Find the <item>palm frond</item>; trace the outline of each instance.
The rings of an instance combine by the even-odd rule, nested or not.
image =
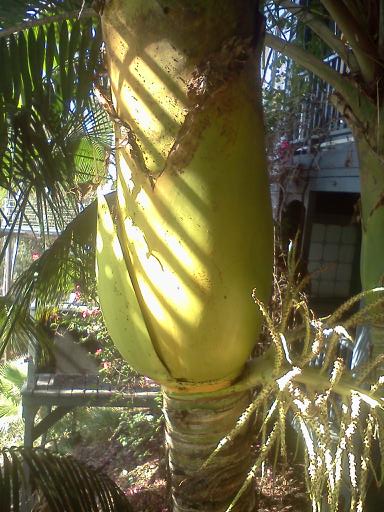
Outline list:
[[[24,383],[26,375],[24,371],[23,371],[17,366],[13,363],[6,363],[0,365],[0,385],[3,390],[6,385],[8,389],[16,390],[20,391],[22,386]]]
[[[28,497],[33,492],[32,498],[36,503],[45,504],[46,508],[53,512],[75,511],[84,512],[129,512],[133,510],[124,494],[113,481],[101,473],[77,461],[73,457],[54,454],[46,450],[18,448],[13,448],[1,450],[2,462],[0,468],[0,507],[3,512],[17,512]]]
[[[12,0],[12,2],[3,2],[0,6],[0,28],[3,29],[26,20],[34,20],[46,15],[52,16],[76,10],[80,11],[83,6],[82,0]],[[84,6],[89,8],[91,4],[91,0],[86,0]]]
[[[25,354],[30,347],[35,348],[39,347],[42,351],[42,358],[47,357],[50,352],[51,341],[48,336],[45,330],[31,315],[29,309],[29,303],[27,299],[20,299],[20,302],[14,303],[12,297],[9,296],[0,298],[0,360],[3,356],[6,349],[9,344],[15,353],[21,354]]]
[[[95,297],[95,262],[96,218],[97,210],[95,200],[81,212],[64,230],[48,249],[44,252],[40,258],[32,263],[28,269],[21,274],[12,287],[8,296],[0,301],[0,357],[8,344],[18,353],[24,353],[30,344],[35,345],[42,344],[45,351],[49,351],[50,342],[44,329],[39,323],[39,319],[44,317],[49,309],[57,305],[62,300],[74,289],[75,285],[79,285],[82,291],[86,295]],[[115,200],[115,193],[111,193],[106,196],[111,208]],[[30,308],[34,303],[35,313],[34,319],[30,314]]]
[[[0,187],[7,190],[12,204],[13,214],[6,208],[1,208],[2,226],[8,236],[0,254],[0,262],[4,255],[11,236],[18,233],[26,225],[33,226],[36,236],[44,237],[53,232],[60,232],[68,222],[68,212],[73,216],[80,211],[79,204],[88,190],[93,190],[105,178],[112,139],[112,129],[107,115],[95,102],[92,92],[95,81],[103,80],[103,65],[101,57],[101,32],[99,24],[91,20],[64,21],[23,31],[0,41],[0,56],[4,69],[0,77]],[[66,2],[56,2],[60,8]],[[47,5],[52,2],[41,2]]]
[[[36,310],[44,309],[49,305],[55,305],[61,300],[72,290],[74,284],[79,284],[85,290],[94,286],[95,278],[94,260],[96,232],[96,201],[93,201],[72,221],[68,225],[53,243],[17,280],[11,290],[12,297],[16,302],[18,297],[27,297],[29,303],[36,299]],[[110,193],[107,198],[111,204],[115,199],[115,193]],[[32,281],[33,285],[29,286]]]
[[[21,389],[26,379],[26,373],[18,366],[14,362],[9,363],[7,362],[0,365],[0,418],[7,417],[14,417],[18,415],[21,397]]]

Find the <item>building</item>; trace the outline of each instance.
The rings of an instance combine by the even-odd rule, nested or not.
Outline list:
[[[359,220],[359,200],[360,190],[358,157],[352,134],[339,114],[329,102],[330,87],[319,79],[303,73],[303,80],[311,80],[309,92],[303,100],[296,124],[289,140],[283,140],[278,151],[277,165],[272,177],[271,187],[275,218],[281,226],[281,236],[285,247],[288,240],[294,238],[298,229],[301,233],[299,251],[304,271],[312,274],[308,292],[310,296],[311,304],[318,314],[327,314],[352,295],[360,291],[359,267],[360,244],[361,240]],[[342,73],[343,63],[337,58],[329,56],[328,63]]]

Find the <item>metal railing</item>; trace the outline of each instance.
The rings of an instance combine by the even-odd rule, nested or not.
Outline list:
[[[332,104],[330,99],[333,89],[329,84],[321,80],[317,77],[306,72],[301,75],[304,81],[308,81],[309,91],[302,100],[298,109],[299,113],[296,118],[295,126],[293,128],[293,141],[306,141],[314,137],[322,137],[338,130],[344,129],[348,126],[342,116]],[[323,60],[332,68],[342,74],[347,70],[346,64],[341,60],[339,56],[332,55]]]
[[[25,206],[22,214],[20,216],[17,199],[8,197],[4,201],[1,209],[0,230],[4,233],[12,232],[12,226],[14,226],[13,232],[28,235],[41,236],[42,232],[56,237],[64,227],[62,226],[67,224],[74,219],[78,212],[73,209],[60,210],[60,218],[61,222],[59,223],[54,213],[50,208],[43,212],[38,212],[36,205],[30,203]]]

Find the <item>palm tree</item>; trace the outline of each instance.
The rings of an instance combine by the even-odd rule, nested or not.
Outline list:
[[[352,454],[353,439],[346,440],[346,426],[354,425],[356,408],[347,406],[340,417],[345,427],[336,450],[336,462],[331,464],[323,447],[331,432],[320,431],[313,419],[317,415],[327,424],[327,409],[320,400],[310,409],[302,387],[308,385],[313,399],[313,384],[330,394],[331,387],[346,400],[352,392],[379,405],[374,391],[368,395],[349,381],[341,381],[342,363],[333,364],[340,330],[336,327],[346,307],[322,324],[312,322],[291,275],[277,329],[263,306],[270,292],[272,257],[271,219],[265,166],[262,112],[258,101],[257,58],[260,48],[261,24],[255,1],[135,1],[113,0],[96,4],[101,14],[112,97],[107,93],[103,82],[96,93],[115,125],[118,177],[116,209],[99,198],[97,251],[98,287],[106,323],[116,344],[128,363],[163,385],[168,453],[174,510],[253,510],[253,496],[248,485],[264,457],[278,442],[284,455],[284,420],[291,405],[306,439],[314,503],[321,501],[325,466],[331,475],[340,475],[340,446],[346,445]],[[65,2],[40,1],[22,3],[36,27],[27,38],[9,36],[1,51],[12,70],[11,49],[17,44],[18,54],[28,57],[28,66],[20,66],[21,82],[16,71],[7,72],[1,86],[4,162],[12,159],[21,166],[16,198],[41,182],[39,193],[48,205],[56,206],[57,198],[69,201],[60,184],[78,193],[86,179],[79,180],[78,154],[85,149],[92,169],[105,160],[106,141],[90,129],[95,118],[91,84],[96,74],[89,63],[99,51],[94,38],[99,30],[84,19],[92,13],[80,3],[70,2],[81,16],[77,21],[63,9]],[[44,256],[31,266],[36,278],[31,282],[31,272],[20,277],[12,291],[13,305],[4,300],[8,322],[3,324],[3,348],[17,325],[24,333],[31,324],[27,314],[29,301],[38,294],[41,305],[54,299],[55,285],[62,292],[68,284],[67,269],[76,272],[80,265],[73,264],[76,251],[87,253],[94,232],[87,221],[96,213],[93,203],[71,222]],[[273,396],[277,397],[263,422],[264,441],[260,456],[251,469],[250,447],[254,413],[263,403],[267,409]],[[247,363],[260,330],[262,313],[266,318],[272,342],[271,349]],[[320,350],[326,351],[322,374],[307,365]],[[70,127],[80,111],[81,137],[72,142]],[[11,111],[27,110],[27,123],[15,126]],[[380,422],[373,412],[362,429],[363,435]],[[38,179],[56,150],[58,165]],[[333,504],[337,503],[339,481],[330,476]],[[47,20],[42,18],[48,9],[55,20],[48,40]],[[370,311],[364,311],[348,323],[352,327]],[[53,108],[49,116],[41,105],[43,98]],[[314,432],[321,448],[317,452],[309,431]],[[13,174],[8,171],[6,185],[11,188]],[[295,328],[286,333],[295,312]],[[52,254],[66,256],[63,265]],[[250,395],[255,386],[260,391],[256,398]],[[323,327],[332,332],[326,342]],[[333,371],[331,383],[325,370]],[[362,490],[366,472],[361,472]]]
[[[329,99],[344,117],[352,131],[357,145],[360,165],[362,238],[361,265],[361,278],[363,289],[367,290],[383,284],[384,261],[381,255],[384,249],[383,227],[384,223],[384,159],[383,132],[381,118],[384,84],[384,6],[380,0],[358,0],[339,2],[324,0],[309,2],[308,6],[299,5],[291,0],[272,0],[264,3],[279,7],[283,19],[275,19],[275,24],[287,19],[296,26],[305,26],[313,45],[306,48],[296,42],[290,42],[271,34],[266,34],[266,45],[291,58],[299,65],[305,68],[332,86],[334,90]],[[346,64],[346,68],[342,75],[314,54],[311,48],[319,47],[319,42],[327,55],[331,53],[340,57]],[[382,318],[378,320],[372,328],[372,336],[374,344],[374,354],[383,354]]]
[[[252,104],[258,96],[257,85],[252,79],[252,47],[259,46],[260,30],[255,2],[175,2],[134,2],[112,0],[100,8],[112,94],[106,105],[115,121],[118,177],[116,219],[100,198],[97,255],[99,295],[106,323],[117,346],[130,364],[162,384],[174,510],[252,510],[252,497],[242,493],[241,481],[247,468],[248,432],[244,428],[236,443],[218,442],[228,428],[238,432],[238,405],[244,408],[250,399],[246,395],[246,363],[258,333],[259,321],[247,298],[247,291],[254,285],[256,303],[267,300],[271,261],[269,209],[261,147],[256,144],[263,140],[261,110]],[[342,56],[352,54],[351,70],[360,70],[359,83],[351,84],[319,60],[307,55],[304,64],[338,89],[338,106],[356,120],[354,134],[365,134],[358,140],[363,176],[370,173],[362,190],[364,233],[363,250],[363,278],[365,291],[377,286],[383,269],[372,244],[382,244],[372,232],[377,221],[381,227],[381,192],[372,189],[377,167],[367,170],[380,140],[380,126],[371,122],[378,115],[372,86],[381,72],[379,42],[374,54],[362,27],[350,26],[354,1],[341,10],[326,0],[320,2],[344,33],[352,51],[310,13],[304,21]],[[282,315],[278,331],[268,321],[276,352],[271,361],[266,354],[253,362],[253,384],[258,381],[268,391],[268,372],[276,377],[285,367],[288,376],[309,383],[313,378],[319,386],[322,379],[302,370],[311,358],[303,348],[297,367],[288,370],[284,364],[293,362],[284,347],[284,325],[288,327],[289,306]],[[333,366],[338,329],[334,329],[326,350],[322,372],[328,369],[338,375],[338,365]],[[312,468],[314,504],[319,504],[321,464],[316,471]],[[330,480],[331,506],[336,508],[340,481]],[[263,449],[267,450],[282,427],[275,424]],[[307,427],[303,427],[309,455],[315,453]],[[208,463],[204,461],[215,444],[224,445]],[[360,470],[360,492],[364,495],[366,471]],[[249,237],[250,224],[257,227],[257,238]],[[323,435],[313,423],[311,428],[318,440]],[[376,319],[380,314],[376,298],[372,298]],[[340,455],[336,455],[336,474],[340,474]],[[303,322],[310,333],[308,314],[303,315]],[[345,309],[331,317],[332,321],[342,318]],[[380,18],[372,10],[368,23]],[[354,486],[352,503],[360,503]],[[339,450],[346,438],[341,428]],[[290,2],[275,2],[289,5],[291,11],[298,6]],[[280,412],[284,419],[288,397]],[[368,419],[363,429],[366,434],[370,428]],[[320,349],[316,341],[312,355]],[[352,405],[348,421],[353,423]],[[361,89],[364,80],[371,84]],[[254,401],[247,411],[254,410]]]
[[[6,512],[25,510],[31,510],[31,505],[28,501],[32,494],[35,510],[46,510],[58,512],[73,510],[80,510],[96,512],[133,512],[126,497],[113,481],[85,465],[81,464],[70,456],[61,456],[42,449],[38,450],[14,448],[0,449],[2,463],[0,469],[0,497],[1,509]],[[28,484],[25,479],[26,469],[29,475]]]
[[[46,252],[17,281],[7,296],[1,298],[1,355],[11,340],[14,350],[23,352],[31,341],[44,342],[44,332],[29,314],[30,305],[38,296],[37,311],[42,312],[46,304],[53,304],[78,281],[87,281],[90,265],[79,268],[79,261],[92,261],[92,244],[96,222],[96,210],[93,204],[81,211],[84,191],[95,187],[104,177],[111,139],[110,123],[104,111],[98,107],[92,94],[93,84],[100,74],[100,30],[96,19],[77,19],[82,2],[69,2],[64,6],[73,10],[67,13],[62,2],[40,1],[32,6],[30,2],[17,1],[0,7],[0,51],[3,70],[0,80],[0,185],[12,200],[14,209],[10,214],[1,206],[3,243],[0,257],[2,261],[11,239],[19,239],[22,228],[29,224],[32,232],[49,246],[53,228],[60,234]],[[3,448],[1,452],[0,502],[2,510],[30,510],[28,503],[33,492],[33,502],[53,510],[131,510],[127,499],[111,480],[71,458],[40,451]],[[14,388],[21,378],[5,366],[1,389],[3,397],[2,414],[9,412],[13,406]],[[69,224],[67,212],[73,218]]]
[[[0,187],[6,191],[13,208],[9,211],[1,204],[3,242],[0,254],[2,262],[12,240],[19,240],[22,229],[28,227],[46,249],[52,242],[52,232],[62,233],[53,246],[59,268],[50,260],[50,265],[44,265],[48,260],[47,256],[34,264],[2,302],[2,314],[8,315],[8,322],[3,322],[0,355],[4,350],[11,333],[12,318],[28,317],[30,304],[39,294],[37,316],[46,303],[56,301],[72,287],[74,282],[84,282],[86,266],[79,268],[78,261],[91,261],[92,231],[87,224],[92,207],[80,214],[98,185],[105,179],[111,148],[111,126],[107,115],[96,101],[93,92],[94,84],[103,84],[103,64],[100,56],[101,32],[97,19],[90,18],[90,9],[83,9],[82,17],[78,18],[82,2],[28,2],[20,1],[0,8],[0,19],[8,21],[7,27],[0,31],[0,52],[4,71],[0,80]],[[50,277],[55,280],[54,289],[50,284]]]
[[[173,3],[113,1],[105,5],[101,15],[112,94],[111,110],[116,120],[117,204],[116,231],[109,210],[100,199],[97,261],[99,295],[105,321],[115,343],[128,362],[163,385],[167,441],[171,479],[173,510],[226,510],[241,485],[250,465],[250,429],[233,448],[217,456],[204,477],[194,475],[221,439],[233,426],[250,401],[249,390],[233,393],[229,386],[239,377],[257,339],[262,321],[250,295],[255,286],[260,300],[266,301],[270,292],[272,263],[272,225],[264,151],[263,115],[258,100],[257,55],[261,47],[261,19],[254,1],[232,1]],[[253,509],[252,493],[247,493],[237,507],[244,511]],[[206,485],[213,477],[215,486]]]
[[[175,76],[160,68],[154,69],[159,78],[155,83],[155,88],[163,79],[174,94],[162,94],[165,102],[175,102],[176,109],[169,115],[165,112],[169,107],[161,103],[161,95],[154,96],[158,106],[152,100],[151,122],[155,128],[155,116],[164,109],[164,116],[160,116],[159,123],[165,123],[164,139],[154,149],[155,163],[148,161],[149,152],[141,156],[140,139],[132,153],[152,170],[148,175],[148,183],[153,180],[154,166],[161,167],[167,153],[171,151],[170,166],[161,181],[167,183],[171,166],[179,166],[185,158],[192,158],[196,148],[190,147],[190,157],[177,150],[180,140],[186,137],[190,139],[186,147],[203,133],[205,123],[212,123],[215,127],[210,137],[217,137],[217,130],[221,129],[217,111],[219,101],[234,102],[234,114],[225,119],[222,128],[238,140],[235,151],[228,145],[228,155],[215,164],[215,171],[205,183],[197,176],[205,172],[206,166],[194,164],[193,181],[183,185],[191,190],[184,193],[182,180],[177,179],[176,187],[185,197],[179,199],[179,217],[181,212],[181,200],[191,210],[195,201],[197,209],[208,198],[207,208],[201,210],[201,230],[191,227],[197,232],[190,235],[192,245],[189,250],[186,245],[184,250],[189,252],[188,258],[197,261],[196,271],[201,274],[197,280],[189,279],[191,287],[183,307],[191,310],[191,322],[200,323],[199,316],[208,297],[212,297],[212,313],[206,317],[199,329],[186,329],[183,342],[186,360],[180,365],[177,361],[184,358],[177,355],[174,359],[173,376],[153,351],[152,347],[155,337],[149,338],[145,333],[135,345],[144,349],[138,349],[134,362],[128,358],[131,363],[137,362],[139,369],[168,385],[167,403],[174,404],[168,410],[167,415],[174,431],[176,418],[172,410],[179,401],[179,395],[173,399],[170,385],[175,382],[178,392],[180,385],[175,378],[189,382],[182,385],[188,392],[181,395],[182,399],[189,398],[191,389],[199,391],[193,383],[204,381],[203,387],[209,391],[219,386],[225,389],[239,373],[251,350],[260,327],[260,317],[251,299],[251,292],[256,280],[260,288],[259,297],[265,300],[269,294],[272,251],[271,223],[263,151],[262,115],[252,92],[258,87],[252,76],[253,72],[251,64],[257,39],[253,37],[254,22],[244,16],[239,22],[239,34],[236,27],[218,32],[218,38],[205,49],[205,44],[195,55],[194,59],[203,59],[205,50],[213,53],[218,60],[215,70],[207,79],[216,83],[200,84],[196,75],[195,91],[189,91],[196,96],[194,109],[185,86],[179,92],[182,82],[174,82]],[[15,130],[8,112],[15,108],[29,113],[24,124],[31,133],[50,133],[45,137],[41,137],[40,146],[33,140],[31,153],[34,158],[41,153],[49,159],[52,152],[43,147],[62,139],[59,132],[53,134],[51,127],[33,127],[32,122],[45,123],[48,116],[39,105],[49,108],[49,102],[35,101],[31,95],[40,100],[47,99],[55,102],[54,112],[58,111],[55,127],[64,121],[73,122],[73,116],[81,117],[82,112],[93,113],[87,100],[89,93],[81,84],[90,84],[89,77],[82,78],[94,64],[87,64],[87,58],[91,61],[99,44],[97,38],[90,38],[82,29],[82,20],[69,23],[62,19],[62,3],[58,2],[58,20],[48,34],[47,26],[41,23],[41,16],[55,3],[37,2],[33,17],[37,11],[36,28],[29,26],[26,46],[23,35],[16,37],[6,32],[9,42],[2,44],[5,60],[12,69],[11,48],[17,45],[18,54],[27,46],[27,58],[32,60],[20,67],[21,80],[17,81],[17,72],[11,71],[2,91],[4,107],[3,132],[7,134]],[[3,348],[10,337],[17,322],[26,317],[26,311],[32,297],[46,285],[47,268],[55,267],[55,263],[48,265],[48,255],[58,247],[67,233],[73,232],[71,224],[46,255],[34,264],[32,269],[39,275],[31,287],[27,273],[19,279],[12,290],[13,297],[23,298],[20,307],[12,307],[8,313],[8,322],[3,329]],[[216,445],[218,441],[236,421],[239,415],[249,402],[249,391],[214,399],[213,411],[226,411],[226,419],[210,440],[210,434],[214,429],[213,424],[207,424],[205,436],[206,445],[192,467],[193,471],[201,464]],[[229,502],[249,465],[249,441],[243,443],[243,454],[240,458],[237,453],[231,456],[238,460],[233,469],[237,482],[233,483],[226,477],[223,481],[227,489],[225,493],[216,493],[217,507],[221,507]],[[65,163],[69,163],[53,182],[53,186],[61,187],[61,180],[70,180],[71,176],[78,176],[78,169],[72,173],[75,156],[67,151],[67,145],[61,153]],[[254,218],[259,218],[259,243],[253,242],[247,248],[239,249],[244,242],[245,234]],[[223,335],[215,332],[217,324],[216,319],[223,314],[229,319],[222,325],[222,332],[228,331],[228,341],[226,350],[219,348],[217,340]],[[228,198],[227,203],[218,204],[216,214],[209,214],[210,208],[216,208],[212,202],[215,187],[218,198],[222,193]],[[11,155],[18,155],[24,144],[28,147],[28,138],[20,139],[18,151],[13,144],[9,151],[8,142],[12,139],[7,136],[7,149]],[[198,14],[210,22],[213,29],[219,24],[211,7],[211,12]],[[221,180],[219,174],[228,157],[231,163],[227,180]],[[185,78],[191,80],[194,66],[198,64],[196,60],[185,65]],[[207,211],[212,223],[213,244],[206,235]],[[212,398],[208,392],[201,398],[200,412],[206,408]],[[248,96],[246,100],[236,101],[235,90],[239,86]],[[215,152],[216,142],[207,140],[201,147]],[[174,262],[169,262],[178,269],[189,265],[189,261],[178,261],[176,257]],[[246,12],[256,19],[255,6],[250,2]],[[166,205],[166,219],[171,218],[177,211]],[[187,225],[178,233],[175,221],[175,234],[179,237],[190,229]],[[219,292],[214,290],[220,279],[220,273],[225,277]],[[231,324],[236,325],[236,334],[243,338],[243,343],[239,345]],[[214,372],[210,362],[211,358],[220,358]],[[226,229],[230,226],[238,227],[227,232],[232,234],[225,243]],[[108,98],[104,98],[110,114],[115,116]],[[25,164],[20,175],[24,184],[27,168]],[[215,251],[210,257],[202,255],[211,247]],[[46,173],[41,182],[45,184],[53,173]],[[188,117],[182,112],[188,105],[192,109]],[[107,270],[109,263],[100,263],[98,269]],[[227,43],[220,52],[219,46],[224,37]],[[59,101],[54,94],[49,95],[51,87],[59,94]],[[229,206],[240,210],[238,216],[231,212]],[[39,162],[38,169],[49,167],[44,162]],[[133,143],[136,136],[132,135],[125,145]],[[199,345],[194,348],[191,343],[192,336]],[[228,80],[231,86],[227,89],[221,86]],[[231,7],[227,14],[229,20],[234,12]],[[66,134],[72,132],[65,126],[61,130]],[[188,405],[187,411],[194,411],[193,403]],[[186,124],[181,129],[182,117],[186,117]],[[220,143],[225,151],[226,142],[223,138]],[[125,355],[129,349],[120,345],[122,351]],[[171,457],[180,452],[182,460],[185,455],[178,449]],[[147,61],[152,65],[159,66],[151,58]],[[88,122],[82,122],[82,128],[88,129]],[[205,357],[204,365],[199,364],[201,356]],[[231,202],[230,197],[234,191],[235,202]],[[200,421],[201,427],[207,422],[207,418]],[[110,254],[110,263],[117,265]],[[35,57],[34,46],[40,50]],[[169,338],[175,344],[175,334]],[[154,371],[147,371],[148,365],[153,367]],[[121,131],[128,130],[127,126],[121,126]],[[259,151],[255,146],[254,140],[258,141]],[[242,163],[237,172],[239,157]],[[249,169],[254,169],[250,180]],[[81,146],[87,138],[81,137]],[[176,39],[182,37],[181,33],[175,35]],[[212,197],[199,197],[202,193]],[[188,496],[184,489],[183,500]],[[195,304],[190,303],[196,295]],[[238,133],[234,127],[242,128]],[[75,76],[74,87],[70,88]],[[184,292],[189,290],[183,284]],[[148,308],[146,318],[152,309]],[[197,124],[192,120],[197,116]],[[92,150],[96,146],[92,140]],[[121,187],[125,179],[119,181]],[[38,298],[43,303],[41,293]],[[99,89],[103,100],[103,91]],[[198,108],[198,102],[204,103]],[[91,45],[90,49],[82,47]],[[124,279],[127,272],[124,268]],[[152,352],[148,354],[149,346]],[[184,445],[187,449],[188,441]]]

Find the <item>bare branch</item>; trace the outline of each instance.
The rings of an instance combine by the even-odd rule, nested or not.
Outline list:
[[[294,15],[320,37],[324,43],[336,53],[337,53],[344,62],[347,63],[352,72],[357,69],[357,64],[351,59],[351,55],[343,41],[332,32],[327,26],[322,18],[312,12],[307,8],[301,5],[296,4],[291,0],[274,0],[275,4],[282,7]]]
[[[378,59],[377,48],[370,38],[363,26],[359,24],[356,19],[343,2],[336,2],[333,0],[321,0],[321,2],[344,35],[354,54],[359,65],[362,76],[366,82],[371,82],[375,77],[375,73],[376,63]]]
[[[294,43],[290,43],[284,40],[270,34],[265,34],[265,45],[291,58],[300,65],[320,78],[332,86],[335,91],[331,98],[338,101],[334,104],[338,109],[348,120],[353,127],[359,129],[367,125],[374,114],[376,106],[352,77],[347,77],[341,74],[310,53]]]
[[[379,38],[378,42],[379,48],[379,55],[381,59],[384,59],[384,0],[380,0],[380,4],[379,5],[380,9],[379,20]]]
[[[345,96],[349,96],[352,91],[352,87],[351,82],[338,72],[326,64],[321,60],[313,56],[313,54],[299,46],[293,43],[288,42],[276,36],[267,33],[265,36],[265,45],[291,58],[300,65],[313,73],[321,79],[330,84],[335,89]]]
[[[47,24],[54,22],[58,22],[63,20],[76,18],[80,19],[98,16],[94,9],[90,8],[86,8],[79,12],[79,10],[72,11],[52,16],[25,21],[11,27],[1,30],[0,31],[0,38],[7,37],[14,33],[17,33],[23,30]]]

